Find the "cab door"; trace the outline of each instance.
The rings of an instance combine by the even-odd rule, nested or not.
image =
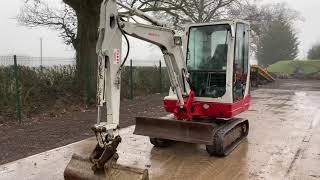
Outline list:
[[[242,23],[237,23],[236,28],[235,46],[234,57],[234,63],[233,90],[233,101],[236,102],[243,99],[245,94],[246,87],[248,86],[247,81],[248,74],[249,68],[249,25]]]

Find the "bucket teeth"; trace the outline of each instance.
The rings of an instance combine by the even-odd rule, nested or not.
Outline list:
[[[121,138],[120,136],[116,136],[110,144],[103,148],[101,148],[99,144],[97,144],[94,150],[91,154],[90,156],[90,160],[94,165],[92,166],[92,170],[96,171],[99,169],[103,169],[105,164],[110,160],[115,161],[117,161],[118,157],[117,153],[117,148],[120,142],[121,142]]]

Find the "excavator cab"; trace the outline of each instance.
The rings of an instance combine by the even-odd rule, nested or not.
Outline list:
[[[197,97],[218,98],[223,96],[226,92],[227,59],[228,51],[228,45],[229,35],[231,32],[230,26],[226,25],[217,26],[200,26],[190,27],[189,32],[189,38],[187,47],[186,64],[187,62],[188,71],[190,74],[190,79],[191,89],[195,92],[195,96]]]
[[[186,60],[188,71],[190,74],[190,84],[191,88],[195,93],[195,97],[207,98],[208,102],[220,98],[226,103],[233,103],[245,98],[248,94],[247,84],[249,79],[248,75],[249,69],[249,25],[241,21],[230,24],[224,22],[213,24],[197,25],[192,25],[188,28],[187,35],[187,40],[185,44],[186,50]],[[233,87],[227,90],[227,86]]]
[[[185,33],[183,46],[185,57],[185,61],[189,75],[187,80],[191,90],[194,94],[194,98],[192,106],[193,112],[191,112],[192,117],[197,117],[217,119],[230,119],[247,110],[250,102],[249,84],[250,76],[249,53],[249,43],[250,27],[248,23],[240,20],[226,21],[211,23],[189,25]],[[168,96],[164,97],[164,107],[167,112],[175,114],[178,111],[176,106],[177,100],[176,95],[174,91],[170,91]]]

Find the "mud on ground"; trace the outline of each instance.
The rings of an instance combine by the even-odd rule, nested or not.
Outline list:
[[[90,137],[95,136],[91,130],[91,126],[96,122],[96,109],[86,110],[76,105],[65,107],[63,107],[45,112],[39,115],[26,119],[20,124],[14,119],[10,122],[0,124],[0,164],[2,164],[52,149],[58,147],[63,146]],[[137,97],[133,100],[127,100],[125,99],[121,101],[120,123],[120,127],[125,127],[134,124],[134,117],[139,116],[161,116],[165,115],[162,106],[162,100],[165,95],[155,94],[153,95],[149,95],[145,97]]]
[[[15,120],[9,123],[0,124],[0,164],[2,164],[35,154],[51,149],[94,136],[90,129],[96,118],[96,114],[95,110],[85,111],[79,107],[75,106],[73,107],[63,107],[55,112],[45,112],[41,115],[29,119],[20,124],[14,122]],[[162,101],[163,95],[156,94],[143,97],[138,97],[133,100],[123,100],[121,103],[120,127],[125,127],[134,124],[134,117],[139,116],[162,116],[166,114],[162,107]],[[279,80],[274,83],[260,87],[259,88],[297,90],[316,91],[320,91],[320,81],[287,80]],[[275,112],[275,115],[280,113],[282,112]]]
[[[157,148],[150,143],[148,137],[133,134],[134,125],[120,130],[123,142],[118,147],[119,158],[118,163],[127,166],[148,169],[151,180],[173,179],[178,180],[195,179],[200,180],[204,179],[217,180],[231,179],[244,180],[270,179],[279,180],[315,180],[320,178],[320,91],[314,90],[320,87],[320,81],[307,82],[303,81],[295,81],[287,82],[278,80],[278,87],[267,87],[256,90],[251,93],[252,97],[251,108],[239,116],[250,120],[250,131],[248,136],[229,156],[222,158],[208,156],[204,145],[200,144],[178,143],[173,144],[168,148]],[[41,179],[46,176],[58,180],[63,179],[63,172],[73,153],[86,157],[93,149],[96,143],[95,138],[90,138],[85,140],[45,152],[0,166],[0,179]],[[91,166],[85,166],[83,172],[92,173]],[[290,90],[284,88],[288,86],[296,89]],[[298,86],[305,89],[300,91]]]

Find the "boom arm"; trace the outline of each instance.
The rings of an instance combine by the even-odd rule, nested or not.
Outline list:
[[[181,46],[175,45],[174,38],[174,31],[166,28],[154,26],[140,24],[136,24],[122,21],[121,24],[125,33],[136,38],[149,42],[156,45],[160,47],[163,54],[166,65],[168,69],[169,76],[172,88],[177,95],[179,102],[180,107],[183,108],[184,104],[183,95],[187,93],[185,89],[186,80],[185,77],[187,75],[182,73],[186,71],[186,65],[183,60],[183,56]]]
[[[98,63],[97,91],[98,113],[97,123],[93,128],[96,134],[100,146],[103,147],[108,141],[108,139],[112,140],[114,137],[114,133],[117,129],[119,123],[120,99],[120,73],[124,62],[121,63],[121,55],[122,35],[126,36],[126,34],[131,36],[151,43],[159,46],[164,56],[164,58],[168,71],[172,90],[174,91],[177,96],[180,108],[183,109],[185,105],[183,96],[190,94],[190,88],[187,81],[188,75],[186,64],[183,55],[181,45],[181,38],[175,36],[174,30],[164,27],[164,25],[153,18],[136,9],[133,9],[114,0],[106,0],[102,3],[100,17],[99,37],[97,45]],[[117,4],[128,10],[130,15],[134,15],[142,18],[152,23],[152,25],[149,25],[129,22],[124,20],[125,16],[117,11]],[[101,121],[102,106],[106,105],[107,116],[105,122]]]

